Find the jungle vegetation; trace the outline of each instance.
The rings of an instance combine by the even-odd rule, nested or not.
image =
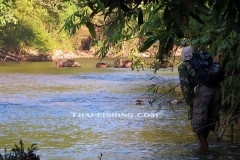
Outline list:
[[[59,33],[61,28],[64,24],[64,20],[69,16],[76,10],[76,6],[71,3],[64,3],[59,0],[0,0],[0,48],[9,51],[16,53],[14,54],[22,53],[26,53],[30,50],[45,54],[54,52],[54,50],[75,51],[79,47],[78,43],[80,42],[90,34],[83,29],[79,34],[74,37],[69,38],[68,34],[64,32]]]
[[[196,51],[208,50],[222,65],[225,71],[225,80],[222,84],[223,99],[222,100],[222,126],[226,127],[235,123],[240,116],[239,109],[240,111],[240,49],[239,45],[240,35],[240,0],[133,0],[30,0],[0,0],[0,48],[12,49],[19,51],[26,49],[32,48],[36,49],[40,52],[48,52],[57,48],[64,49],[76,49],[82,29],[86,27],[91,35],[90,37],[92,44],[97,50],[96,55],[103,58],[111,54],[115,54],[119,55],[127,53],[138,62],[141,60],[141,53],[148,51],[153,52],[157,62],[160,63],[174,55],[177,46],[193,45]],[[144,63],[138,63],[140,66]]]

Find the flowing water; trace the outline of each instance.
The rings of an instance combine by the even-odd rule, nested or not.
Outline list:
[[[223,142],[218,142],[212,139],[210,142],[210,149],[205,152],[199,151],[196,136],[191,130],[190,121],[187,120],[187,112],[184,106],[174,106],[174,113],[169,111],[167,107],[157,112],[155,107],[149,107],[145,93],[148,86],[152,84],[151,77],[156,77],[162,82],[178,82],[178,78],[176,68],[173,72],[164,70],[154,74],[152,70],[146,70],[138,72],[130,69],[117,69],[113,68],[101,69],[94,68],[99,59],[78,59],[77,61],[81,63],[82,68],[56,68],[53,62],[4,63],[0,64],[0,84],[1,88],[0,97],[0,153],[4,153],[4,148],[11,149],[21,138],[25,144],[25,148],[29,147],[31,143],[37,143],[38,149],[37,154],[41,156],[41,160],[93,160],[98,158],[102,154],[101,160],[118,160],[177,159],[238,159],[240,155],[240,150],[239,141],[230,141],[229,136],[225,136]],[[136,99],[144,100],[142,105],[136,105]],[[104,59],[103,61],[113,64],[114,59]]]

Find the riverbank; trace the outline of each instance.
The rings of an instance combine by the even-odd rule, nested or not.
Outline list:
[[[86,58],[90,58],[99,57],[95,55],[96,52],[92,50],[88,51],[82,51],[80,50],[75,52],[71,51],[56,50],[52,53],[38,53],[38,52],[33,50],[25,51],[17,51],[13,50],[11,51],[7,51],[3,49],[0,48],[0,62],[25,62],[29,61],[33,62],[48,61],[55,61],[59,59],[67,59]],[[142,53],[141,56],[145,58],[151,57],[154,56],[149,53]],[[111,54],[106,56],[106,57],[111,58],[115,58],[120,56],[118,55]],[[122,57],[127,57],[130,55],[122,55]]]
[[[46,53],[40,53],[34,50],[28,49],[30,50],[25,51],[13,50],[8,51],[1,48],[0,49],[0,62],[24,62],[31,61],[35,62],[44,61],[55,61],[59,59],[67,59],[86,58],[90,58],[99,57],[96,55],[96,51],[95,49],[91,49],[87,51],[79,50],[75,51],[66,51],[59,49],[52,52]],[[106,59],[107,58],[129,57],[129,53],[124,53],[120,55],[118,54],[110,53],[106,55]],[[151,58],[156,56],[155,53],[150,52],[152,51],[147,51],[143,53],[142,52],[140,56],[144,58]],[[182,48],[174,47],[173,51],[171,52],[176,56],[180,56],[180,55]]]
[[[25,51],[14,51],[16,50],[7,51],[3,49],[0,49],[0,62],[25,62],[30,61],[34,62],[43,61],[54,61],[58,59],[64,58],[68,59],[81,58],[93,58],[94,56],[94,54],[87,52],[80,52],[80,51],[76,53],[72,52],[68,52],[60,50],[56,50],[52,53],[38,53],[38,52],[33,50]]]

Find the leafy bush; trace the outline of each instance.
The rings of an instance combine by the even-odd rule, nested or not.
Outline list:
[[[38,150],[37,147],[36,143],[34,143],[26,150],[28,151],[24,151],[24,144],[21,139],[19,143],[19,147],[16,143],[15,146],[11,151],[10,153],[7,153],[7,151],[5,147],[5,152],[2,156],[2,154],[0,154],[0,160],[40,160],[40,159],[39,155],[36,155],[36,151]]]

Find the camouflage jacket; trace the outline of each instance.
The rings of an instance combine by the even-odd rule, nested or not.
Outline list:
[[[188,62],[183,62],[179,65],[178,70],[180,82],[181,87],[185,101],[187,105],[193,105],[195,96],[194,92],[195,76],[195,71],[193,70]]]

